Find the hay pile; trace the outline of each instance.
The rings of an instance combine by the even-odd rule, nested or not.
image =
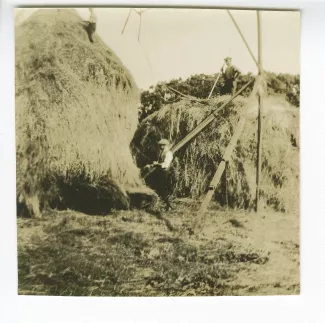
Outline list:
[[[215,196],[216,200],[222,205],[226,204],[235,208],[249,208],[254,207],[256,184],[257,115],[258,105],[256,95],[257,86],[249,98],[238,97],[229,105],[219,113],[217,118],[192,141],[176,152],[171,173],[170,187],[174,196],[198,198],[205,192],[219,164],[233,133],[240,116],[244,115],[247,119],[246,125],[220,183]],[[299,208],[299,109],[291,107],[282,97],[267,97],[264,102],[262,175],[261,182],[261,194],[264,202],[275,209],[285,212],[292,211]],[[188,101],[183,101],[165,106],[160,110],[146,118],[139,126],[132,143],[138,166],[141,167],[148,162],[148,158],[153,160],[157,158],[157,149],[155,143],[162,137],[168,138],[174,144],[181,140],[195,127],[210,114],[212,110],[221,105],[230,96],[222,96],[212,100],[210,106],[204,106]],[[155,184],[148,179],[149,186]]]
[[[113,207],[120,208],[128,208],[129,200],[127,192],[143,185],[131,155],[129,145],[137,126],[137,107],[139,100],[139,92],[130,74],[117,57],[96,34],[94,44],[89,42],[84,23],[74,9],[44,9],[36,12],[16,29],[16,125],[17,195],[19,206],[23,206],[36,216],[40,214],[42,206],[67,207],[87,212],[105,212]]]

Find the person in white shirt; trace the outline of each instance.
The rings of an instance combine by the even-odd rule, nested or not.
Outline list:
[[[155,167],[156,191],[166,205],[166,210],[168,211],[172,209],[169,196],[168,187],[168,179],[169,171],[171,164],[173,160],[173,154],[170,149],[170,142],[166,139],[162,139],[158,142],[160,149],[160,154],[158,160],[151,165],[146,165],[146,169],[147,168]]]
[[[97,17],[93,8],[89,8],[90,14],[89,22],[87,30],[88,31],[88,35],[90,42],[94,43],[93,38],[93,34],[95,33],[96,29]]]

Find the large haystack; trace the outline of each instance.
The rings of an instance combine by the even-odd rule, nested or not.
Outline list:
[[[139,92],[130,74],[117,57],[96,34],[94,44],[89,42],[84,23],[74,9],[44,9],[36,12],[26,21],[16,28],[16,129],[17,151],[17,196],[20,203],[24,203],[35,215],[39,214],[39,207],[48,205],[74,208],[91,212],[107,211],[112,207],[124,208],[128,206],[129,201],[126,191],[142,185],[138,170],[134,163],[130,152],[129,145],[137,126],[137,107],[139,100]]]
[[[218,114],[217,118],[192,141],[176,153],[173,165],[170,184],[174,196],[190,197],[199,198],[206,190],[220,162],[223,154],[231,138],[240,115],[245,115],[247,119],[246,125],[230,161],[223,178],[216,192],[216,200],[223,205],[227,204],[232,207],[249,208],[254,206],[255,191],[257,132],[257,97],[253,95],[249,98],[239,97]],[[267,97],[265,101],[265,114],[263,120],[263,150],[261,192],[264,202],[277,210],[290,211],[299,207],[299,109],[291,107],[285,100],[279,97]],[[137,157],[137,162],[139,167],[157,158],[157,150],[155,144],[159,138],[165,137],[171,140],[174,144],[178,142],[225,100],[229,100],[229,96],[224,96],[212,100],[210,106],[203,106],[193,102],[183,101],[173,104],[164,106],[161,110],[151,115],[140,124],[133,141],[134,151]],[[149,185],[154,185],[154,175],[147,179]]]

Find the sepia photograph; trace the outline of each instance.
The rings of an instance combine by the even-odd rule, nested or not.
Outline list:
[[[158,8],[96,7],[56,8],[18,8],[14,10],[15,28],[15,103],[18,294],[46,296],[235,296],[300,295],[300,12],[285,10],[250,10],[207,8]]]

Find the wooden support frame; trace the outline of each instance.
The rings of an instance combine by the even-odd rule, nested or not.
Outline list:
[[[177,90],[167,85],[166,84],[166,88],[171,91],[171,92],[175,94],[175,93],[183,97],[188,100],[197,102],[202,105],[201,100],[200,100],[195,97],[193,97],[189,95],[184,94]]]
[[[139,13],[139,18],[140,22],[139,20],[138,36],[138,40],[140,43],[140,37],[142,22],[142,12]]]
[[[257,66],[259,65],[258,62],[249,46],[242,32],[241,31],[239,26],[233,16],[228,9],[227,12],[232,20],[243,41],[251,56]]]
[[[263,93],[258,92],[258,118],[257,141],[257,150],[256,173],[256,200],[255,211],[258,212],[260,207],[260,182],[261,168],[262,160],[261,162],[262,148],[262,124],[263,102]],[[260,15],[261,15],[260,11],[257,11],[258,38],[258,59],[259,77],[261,77],[263,73],[262,58],[262,48],[261,25],[261,19]]]
[[[132,9],[130,9],[129,13],[125,22],[123,29],[121,33],[123,35],[124,32],[127,24],[129,20],[130,16],[132,12]]]
[[[199,209],[192,229],[192,233],[195,233],[199,227],[217,186],[226,167],[226,165],[244,128],[246,119],[242,116],[236,128],[236,129],[223,157],[223,161],[220,164],[210,184],[208,193],[206,195]],[[257,132],[258,136],[257,147],[256,176],[256,212],[259,212],[259,205],[261,164],[262,142],[262,124],[263,102],[263,93],[258,92],[258,102],[259,106],[258,115],[258,128]],[[262,60],[262,48],[261,25],[261,15],[260,11],[257,11],[258,48],[258,61],[257,61],[239,27],[229,10],[227,10],[228,13],[246,46],[254,61],[258,67],[258,77],[261,77],[263,73]]]
[[[210,184],[208,193],[206,195],[197,214],[195,222],[192,228],[192,232],[195,232],[199,226],[204,216],[206,210],[212,198],[216,188],[226,167],[226,164],[229,160],[232,153],[243,130],[246,120],[246,118],[242,116],[239,121],[232,138],[224,154],[223,159],[218,168]],[[249,82],[242,88],[228,101],[214,111],[184,138],[170,150],[174,153],[194,138],[206,127],[211,123],[216,116],[217,112],[226,106],[247,87],[254,81]],[[262,125],[263,93],[258,92],[258,101],[259,105],[258,118],[258,134],[256,172],[256,213],[259,209],[259,191],[261,167],[262,137],[261,138]],[[246,46],[251,56],[258,68],[258,77],[261,77],[263,73],[262,62],[262,51],[261,26],[260,11],[257,11],[258,46],[258,62],[256,59],[248,44],[237,23],[228,9],[227,11]],[[210,98],[220,75],[220,72],[208,97],[208,100]],[[146,178],[151,173],[150,171],[143,177]],[[178,93],[186,97],[186,94]],[[171,89],[172,90],[176,92],[176,90]]]
[[[193,139],[206,127],[214,120],[217,115],[217,111],[218,112],[224,108],[229,104],[241,93],[251,84],[255,81],[253,80],[249,82],[232,96],[229,100],[216,109],[204,120],[186,136],[170,150],[174,153],[180,149],[186,144]]]
[[[193,233],[197,231],[204,217],[204,215],[212,198],[221,178],[224,171],[225,171],[226,165],[230,158],[233,151],[242,132],[244,128],[246,121],[246,117],[241,117],[237,125],[234,133],[229,144],[228,145],[224,154],[222,162],[220,163],[216,172],[209,186],[208,192],[203,200],[200,208],[197,213],[196,218],[192,230]]]
[[[231,99],[224,103],[219,107],[216,109],[204,120],[179,142],[171,148],[172,153],[176,152],[180,149],[186,144],[193,139],[205,128],[217,117],[216,113],[223,109],[225,107],[230,103],[243,91],[251,84],[255,81],[253,80],[249,82],[231,97]],[[148,171],[143,177],[143,179],[146,179],[154,170],[154,168]]]
[[[257,149],[256,172],[256,190],[255,207],[255,211],[258,212],[260,207],[260,182],[261,174],[262,142],[262,128],[263,106],[263,99],[264,101],[263,94],[258,92],[258,118],[257,141]],[[227,12],[232,20],[241,37],[247,48],[251,56],[258,68],[258,77],[262,77],[263,73],[262,54],[262,46],[261,25],[261,12],[258,10],[256,11],[257,15],[257,20],[258,42],[258,61],[255,57],[237,23],[232,14],[227,9]]]
[[[138,40],[140,43],[140,35],[142,23],[142,14],[151,9],[152,8],[148,8],[143,10],[137,10],[133,8],[130,8],[130,10],[125,22],[123,29],[121,33],[123,35],[124,32],[127,25],[132,12],[133,11],[137,14],[139,15],[139,19],[140,19],[139,23],[138,32]]]

